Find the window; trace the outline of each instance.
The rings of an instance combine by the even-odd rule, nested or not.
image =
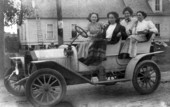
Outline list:
[[[155,9],[156,11],[160,11],[160,0],[155,0]]]
[[[46,39],[51,40],[55,39],[54,38],[53,25],[54,24],[47,24],[47,32]]]
[[[158,30],[158,34],[156,34],[156,36],[160,36],[160,24],[155,24],[155,25]]]

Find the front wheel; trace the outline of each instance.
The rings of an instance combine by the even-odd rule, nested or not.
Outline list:
[[[160,82],[161,76],[159,68],[156,63],[150,60],[146,60],[141,62],[136,66],[136,67],[134,72],[132,81],[133,85],[137,92],[139,92],[141,94],[149,94],[155,91],[158,87]]]
[[[31,75],[27,81],[26,86],[26,95],[29,101],[35,106],[53,106],[60,102],[62,100],[66,93],[66,83],[64,77],[57,71],[52,69],[44,68],[46,69],[41,69],[36,71]]]
[[[23,83],[19,84],[15,84],[16,82],[25,77],[19,75],[15,75],[17,74],[12,75],[10,79],[8,79],[11,74],[12,73],[14,69],[10,68],[5,74],[4,83],[5,86],[8,91],[9,92],[14,95],[17,96],[25,96],[25,85]]]

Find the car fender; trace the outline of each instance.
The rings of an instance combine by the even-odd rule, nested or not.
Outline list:
[[[67,68],[60,64],[54,61],[48,60],[44,60],[40,61],[33,61],[30,63],[35,64],[36,68],[39,69],[48,68],[53,69],[60,73],[61,73],[61,74],[65,79],[67,83],[67,85],[77,84],[82,83],[88,83],[93,84],[90,80],[83,76],[78,73],[77,72]]]
[[[161,53],[164,51],[159,51],[155,52],[149,53],[137,55],[136,57],[131,59],[128,64],[126,68],[125,77],[127,79],[132,80],[133,76],[133,74],[138,63],[143,60],[147,57],[152,55]]]

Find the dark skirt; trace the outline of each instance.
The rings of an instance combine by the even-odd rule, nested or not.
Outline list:
[[[94,40],[88,51],[88,55],[84,63],[87,65],[96,64],[100,64],[102,61],[106,59],[106,46],[107,42],[103,39],[97,39],[95,40]]]

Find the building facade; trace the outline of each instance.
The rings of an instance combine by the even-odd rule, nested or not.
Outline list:
[[[94,12],[99,13],[100,21],[102,23],[107,23],[107,19],[106,17],[107,13],[111,11],[115,11],[119,13],[120,17],[123,17],[122,11],[126,6],[130,6],[134,11],[134,13],[135,13],[140,10],[145,11],[148,15],[147,19],[145,20],[152,20],[155,24],[159,30],[159,34],[157,36],[158,39],[169,40],[170,36],[170,0],[61,0],[62,21],[64,21],[62,23],[58,23],[57,9],[57,0],[21,0],[23,1],[22,5],[29,7],[33,9],[33,13],[29,16],[25,17],[24,23],[19,27],[20,36],[20,40],[22,45],[37,45],[40,33],[41,33],[42,37],[43,43],[47,45],[51,43],[52,42],[56,44],[58,44],[58,28],[59,26],[63,28],[63,39],[66,44],[73,40],[72,29],[75,24],[85,29],[88,23],[87,17],[89,13]],[[84,38],[80,37],[76,40],[76,43],[80,42],[84,40]],[[38,14],[38,19],[37,17]]]

